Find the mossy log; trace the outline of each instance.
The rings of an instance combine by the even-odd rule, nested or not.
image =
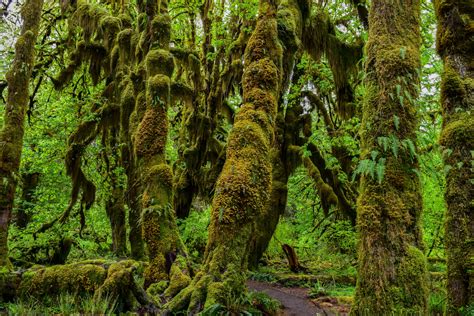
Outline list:
[[[474,175],[472,166],[474,147],[474,3],[470,1],[436,0],[435,5],[438,20],[437,41],[437,49],[444,63],[444,71],[441,84],[441,96],[443,123],[440,141],[443,151],[444,161],[449,170],[446,176],[446,186],[445,197],[447,208],[445,227],[445,244],[447,264],[447,282],[448,298],[446,311],[448,315],[462,315],[461,311],[474,303],[474,188],[473,181]]]
[[[35,55],[34,50],[40,23],[43,4],[43,0],[30,0],[25,2],[21,10],[23,22],[21,33],[17,40],[15,47],[15,57],[11,67],[5,76],[8,83],[8,95],[4,115],[4,123],[3,128],[0,132],[0,144],[2,144],[0,154],[0,267],[8,265],[8,230],[10,222],[16,187],[18,182],[20,161],[23,146],[24,126],[24,122],[29,99],[29,84],[30,78],[34,64],[34,59]]]
[[[383,177],[376,178],[369,175],[362,177],[359,197],[357,203],[357,226],[359,235],[358,254],[358,276],[354,304],[351,311],[351,315],[360,315],[427,314],[427,273],[420,224],[422,205],[420,182],[415,171],[418,167],[416,154],[400,145],[404,142],[415,143],[418,124],[415,103],[419,93],[420,45],[420,2],[411,0],[393,1],[373,0],[371,4],[369,18],[369,33],[367,45],[366,86],[361,130],[362,152],[362,159],[369,159],[375,150],[380,154],[376,163],[384,165]],[[386,150],[380,145],[386,139],[392,139],[400,151]],[[395,120],[399,120],[399,124],[395,124]]]
[[[93,295],[97,299],[106,297],[112,301],[117,302],[116,311],[129,311],[136,307],[136,304],[154,306],[153,302],[140,285],[135,282],[134,275],[139,275],[143,273],[144,265],[140,262],[129,260],[114,262],[103,260],[90,260],[71,264],[46,267],[38,266],[19,272],[0,272],[0,298],[4,301],[10,301],[17,298],[33,297],[38,299],[48,295],[52,297],[67,293],[78,296]]]

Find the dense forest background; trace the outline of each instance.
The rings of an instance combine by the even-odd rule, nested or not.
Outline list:
[[[0,313],[17,314],[149,312],[276,315],[282,306],[270,292],[277,286],[305,289],[315,313],[364,315],[432,314],[473,315],[473,190],[472,186],[474,79],[474,4],[470,1],[399,1],[207,0],[13,1],[0,1],[0,119],[2,124],[0,222]]]

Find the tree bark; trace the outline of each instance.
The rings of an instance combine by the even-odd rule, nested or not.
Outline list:
[[[474,3],[470,1],[436,0],[435,5],[438,20],[437,41],[437,50],[444,63],[444,72],[441,85],[441,99],[443,123],[440,141],[443,151],[445,165],[449,168],[446,178],[446,185],[445,198],[447,205],[445,228],[445,248],[447,260],[447,288],[448,292],[447,315],[461,315],[463,309],[474,303],[474,214],[473,203],[474,193],[472,163],[474,148],[474,31],[472,26],[474,22]]]
[[[415,101],[419,93],[420,2],[416,0],[400,0],[394,1],[374,0],[371,4],[369,16],[369,35],[366,47],[367,51],[365,94],[361,132],[362,159],[372,159],[376,165],[374,168],[379,171],[379,177],[371,177],[369,173],[362,177],[357,207],[357,226],[359,235],[358,256],[358,278],[354,304],[350,314],[359,315],[427,314],[427,302],[426,259],[423,253],[423,243],[419,224],[422,207],[422,200],[420,192],[420,182],[415,172],[418,167],[414,146],[418,125],[416,114]],[[375,161],[372,157],[377,153]],[[389,146],[382,146],[385,142]]]
[[[1,178],[0,185],[0,267],[8,265],[8,248],[7,244],[8,236],[8,232],[16,187],[19,175],[18,174],[23,143],[25,116],[29,100],[29,82],[34,64],[34,49],[39,28],[43,2],[42,0],[29,0],[23,5],[21,13],[23,20],[22,30],[15,47],[15,58],[10,70],[6,75],[8,86],[8,97],[5,110],[4,125],[0,133],[0,174]]]

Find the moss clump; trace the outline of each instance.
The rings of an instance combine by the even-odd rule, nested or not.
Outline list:
[[[248,96],[246,92],[253,92],[254,88],[260,88],[266,91],[267,95],[270,92],[275,98],[279,89],[279,82],[281,78],[277,67],[270,58],[262,58],[246,67],[244,71],[243,78],[244,97],[244,101],[248,102]],[[267,98],[272,97],[268,96]]]
[[[169,51],[162,49],[155,49],[148,52],[146,59],[146,67],[147,72],[150,77],[159,74],[164,75],[169,77],[172,75],[174,68],[174,61],[173,57]]]
[[[94,264],[73,264],[39,269],[35,271],[29,271],[23,274],[22,281],[19,290],[20,296],[27,296],[41,297],[47,295],[57,295],[61,293],[73,293],[77,295],[92,294],[97,290],[107,277],[107,271],[103,266]]]
[[[138,156],[153,156],[163,152],[165,148],[168,129],[167,121],[159,119],[166,117],[166,110],[160,107],[148,109],[138,127],[135,137],[135,151]]]

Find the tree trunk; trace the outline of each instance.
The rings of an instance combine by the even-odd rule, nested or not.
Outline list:
[[[8,236],[8,229],[10,222],[16,187],[19,175],[18,174],[23,143],[24,129],[24,121],[29,99],[29,81],[34,63],[34,48],[36,41],[39,28],[43,2],[42,0],[29,0],[23,5],[21,13],[24,20],[21,32],[15,47],[15,58],[10,70],[6,75],[8,86],[8,97],[5,110],[4,125],[0,133],[1,154],[0,157],[0,175],[2,179],[0,182],[0,267],[8,265],[8,248],[7,244]]]
[[[373,159],[376,177],[371,177],[369,171],[362,177],[357,209],[357,221],[359,237],[358,262],[358,278],[354,303],[351,314],[359,315],[427,314],[427,303],[426,260],[422,251],[423,247],[419,224],[422,205],[419,180],[415,171],[418,167],[414,145],[418,126],[416,109],[414,103],[419,93],[420,1],[406,0],[394,1],[374,0],[371,4],[369,19],[369,35],[366,47],[367,51],[365,94],[361,132],[362,150],[362,159]],[[376,159],[370,158],[377,153]]]
[[[267,204],[271,193],[272,171],[270,153],[275,131],[274,123],[277,113],[277,106],[282,80],[282,48],[278,40],[276,13],[276,3],[264,0],[260,4],[257,25],[247,45],[244,57],[243,94],[243,105],[237,115],[228,139],[227,156],[222,172],[217,182],[212,207],[208,242],[202,271],[196,275],[191,284],[177,295],[167,306],[172,312],[188,309],[188,313],[194,313],[202,308],[218,303],[223,305],[245,292],[245,275],[247,268],[249,252],[256,237],[256,223]]]
[[[441,85],[441,98],[443,118],[443,125],[440,140],[443,151],[445,165],[450,168],[446,177],[446,187],[445,198],[447,206],[445,229],[445,249],[447,257],[447,288],[448,292],[447,315],[461,315],[460,309],[465,308],[474,302],[473,278],[474,274],[474,216],[473,203],[474,193],[472,165],[474,141],[474,30],[472,26],[474,22],[474,3],[470,1],[436,0],[435,5],[438,19],[437,42],[437,49],[444,63],[444,72]]]
[[[141,192],[139,188],[142,187],[137,183],[138,181],[136,173],[137,171],[135,169],[130,172],[127,172],[127,203],[128,207],[129,215],[128,221],[130,230],[129,233],[129,239],[131,250],[131,257],[136,260],[141,260],[144,256],[144,245],[143,232],[140,217],[141,219],[141,205],[139,196],[140,196],[139,192]]]
[[[36,172],[28,172],[22,175],[22,192],[21,201],[18,206],[18,209],[16,213],[16,225],[20,228],[26,228],[31,219],[31,215],[29,210],[32,208],[32,205],[35,201],[35,192],[39,182],[40,173]]]
[[[110,195],[106,204],[106,212],[111,226],[112,238],[112,247],[113,253],[117,256],[125,256],[127,251],[126,242],[126,233],[124,191],[124,183],[120,183],[121,180],[119,170],[120,158],[117,141],[117,130],[113,127],[109,139],[109,148],[111,155],[111,160],[109,160],[108,174],[110,179]]]
[[[171,19],[168,13],[167,2],[162,0],[150,27],[150,31],[154,36],[153,49],[148,52],[145,61],[147,74],[146,99],[146,110],[136,132],[135,139],[135,151],[137,159],[137,165],[142,175],[144,187],[142,199],[142,221],[143,235],[147,246],[150,264],[144,272],[146,288],[161,281],[170,281],[170,285],[165,293],[166,296],[172,296],[188,284],[190,280],[187,269],[186,256],[186,250],[180,238],[173,207],[172,187],[173,183],[173,176],[171,167],[166,163],[165,152],[168,133],[168,120],[167,113],[170,102],[170,83],[174,67],[174,61],[169,49],[171,26]]]

